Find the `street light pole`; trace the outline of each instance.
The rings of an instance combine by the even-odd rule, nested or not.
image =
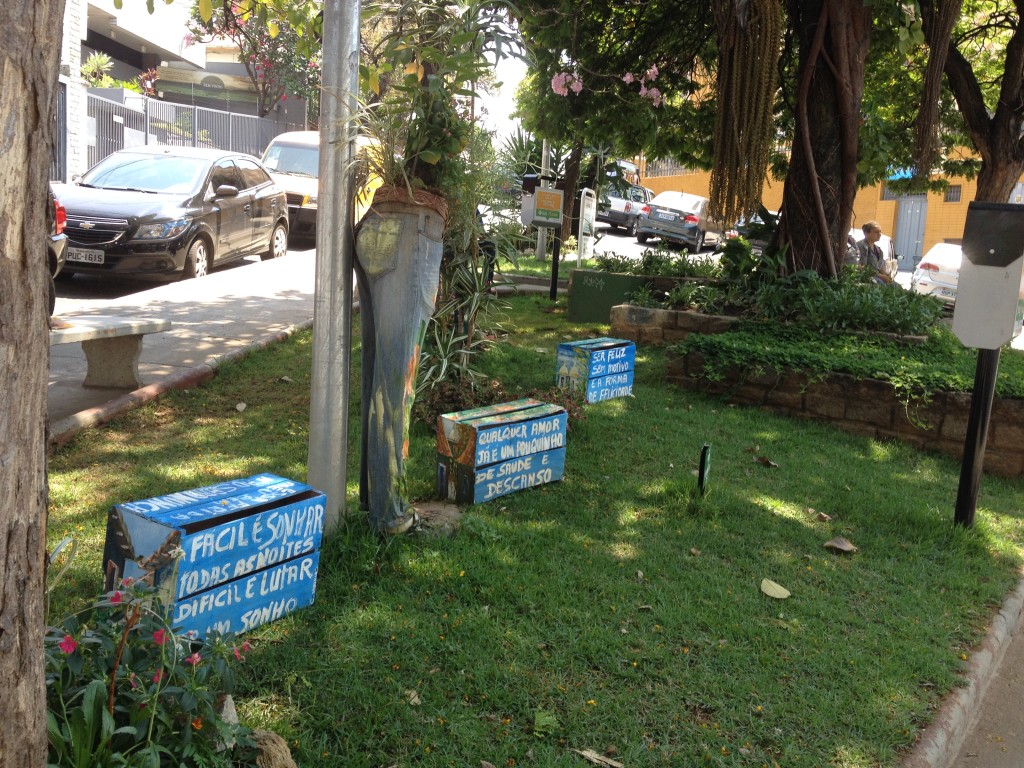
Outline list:
[[[327,495],[324,526],[326,536],[334,532],[344,516],[347,479],[349,386],[351,352],[353,289],[353,180],[351,172],[356,127],[353,118],[358,87],[358,52],[360,0],[325,0],[323,7],[323,44],[316,263],[308,467],[308,483]]]

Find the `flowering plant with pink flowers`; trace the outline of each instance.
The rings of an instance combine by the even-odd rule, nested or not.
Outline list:
[[[248,727],[225,721],[219,712],[223,697],[234,689],[236,665],[243,661],[250,644],[211,634],[202,645],[174,633],[153,590],[144,584],[130,583],[103,595],[88,610],[68,616],[57,626],[48,628],[45,638],[49,764],[82,768],[89,766],[228,766],[248,758],[251,746]]]

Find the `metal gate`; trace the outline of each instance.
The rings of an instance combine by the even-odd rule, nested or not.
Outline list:
[[[67,87],[65,83],[59,81],[57,91],[51,163],[50,179],[56,181],[67,181]]]
[[[924,232],[927,213],[927,195],[907,195],[899,197],[897,204],[896,229],[893,239],[894,246],[899,262],[899,269],[904,270],[912,270],[923,255]]]

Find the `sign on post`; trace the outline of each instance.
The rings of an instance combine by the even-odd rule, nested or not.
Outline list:
[[[956,336],[967,346],[982,349],[997,349],[1020,334],[1024,317],[1024,205],[970,202],[962,244],[963,257],[960,266],[952,328]]]
[[[580,210],[579,227],[577,237],[577,268],[579,268],[582,260],[592,258],[596,239],[595,235],[597,202],[597,197],[595,191],[585,187],[581,192],[580,201]]]

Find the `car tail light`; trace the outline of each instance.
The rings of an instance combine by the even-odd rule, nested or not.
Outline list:
[[[918,269],[923,270],[936,272],[940,271],[938,266],[929,262],[922,262],[918,264]]]
[[[699,224],[699,217],[692,214],[690,214],[684,217],[684,222],[691,224]]]
[[[648,204],[644,204],[640,210],[640,215],[649,216],[651,212],[651,206]]]
[[[66,210],[62,203],[58,200],[54,199],[55,215],[55,234],[62,234],[65,228],[67,219]]]

